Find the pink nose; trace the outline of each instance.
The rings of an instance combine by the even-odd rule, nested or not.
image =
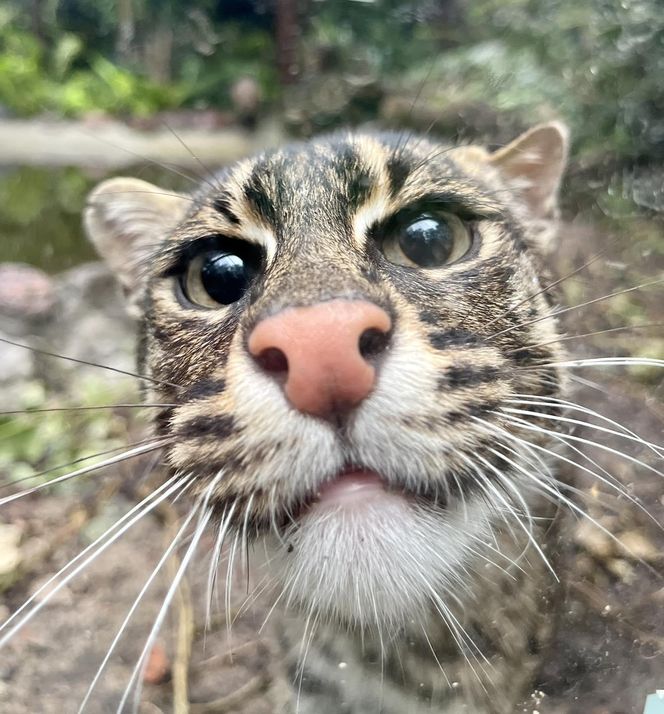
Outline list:
[[[385,311],[371,302],[334,300],[311,306],[288,308],[259,322],[251,332],[248,342],[249,351],[263,369],[284,381],[283,389],[290,403],[299,411],[325,418],[350,410],[366,398],[374,386],[376,375],[373,359],[387,347],[387,336],[391,328],[391,319]]]

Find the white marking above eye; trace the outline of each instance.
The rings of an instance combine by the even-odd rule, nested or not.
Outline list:
[[[266,226],[260,224],[250,223],[243,221],[242,230],[242,237],[249,242],[262,246],[265,249],[267,260],[270,264],[273,260],[276,253],[277,242],[273,231]]]
[[[352,238],[359,250],[364,250],[366,243],[368,230],[375,224],[387,217],[390,213],[390,202],[387,196],[383,195],[381,196],[373,196],[364,204],[359,209],[355,214],[353,218],[353,227]]]

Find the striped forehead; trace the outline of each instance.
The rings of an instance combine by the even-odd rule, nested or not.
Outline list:
[[[297,243],[302,237],[310,243],[318,238],[349,239],[361,250],[369,227],[408,205],[436,193],[488,211],[498,209],[489,200],[490,191],[484,190],[459,167],[439,144],[431,144],[425,141],[409,142],[398,136],[355,136],[330,138],[308,143],[294,144],[239,163],[217,178],[220,189],[208,192],[203,206],[196,215],[195,230],[205,225],[210,232],[220,232],[262,245],[271,263],[281,242]]]

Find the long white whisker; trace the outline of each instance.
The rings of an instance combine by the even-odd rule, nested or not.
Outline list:
[[[664,478],[664,473],[637,458],[596,441],[568,434],[563,434],[547,429],[540,427],[518,417],[510,416],[502,412],[494,411],[492,413],[499,415],[517,425],[529,430],[563,439],[566,441],[570,440],[582,443],[586,445],[606,451],[638,465],[643,468],[663,478]]]
[[[535,481],[540,487],[553,492],[554,496],[571,509],[589,521],[638,561],[643,563],[643,561],[606,528],[571,500],[564,496],[561,492],[554,489],[545,482],[541,482],[515,462],[508,459],[505,460],[510,463],[528,478]],[[559,456],[558,454],[537,444],[533,444],[522,439],[501,428],[487,422],[477,417],[472,418],[485,426],[499,433],[505,438],[509,439],[524,447],[537,449],[555,457]],[[491,449],[490,450],[498,456],[502,454]],[[574,465],[579,466],[573,462]]]
[[[227,636],[229,649],[231,646],[231,633],[232,621],[230,616],[231,608],[231,594],[233,573],[235,557],[240,534],[236,531],[228,558],[225,588],[225,612]]]
[[[535,539],[532,532],[532,522],[528,508],[523,497],[509,480],[504,478],[500,471],[493,466],[487,461],[479,457],[488,467],[492,469],[519,499],[524,507],[530,522],[530,529],[525,526],[512,507],[498,489],[493,485],[489,479],[483,478],[483,482],[514,517],[518,525],[524,532],[534,548],[554,577],[558,582],[558,577],[542,549]],[[472,467],[473,463],[462,453],[458,454]],[[482,476],[476,464],[475,469],[478,476]]]
[[[197,508],[193,508],[186,518],[143,586],[126,615],[94,676],[78,709],[78,714],[82,714],[92,693],[115,649],[126,629],[135,611],[138,607],[148,589],[175,548],[179,545],[182,535],[197,512]]]
[[[121,454],[92,465],[77,470],[53,479],[45,483],[26,489],[18,494],[14,494],[0,499],[0,507],[16,500],[54,485],[92,472],[99,469],[119,463],[123,461],[160,448],[168,444],[170,440],[166,439],[162,439],[143,446],[132,449]]]
[[[527,371],[536,370],[552,366],[570,368],[598,367],[609,366],[645,366],[664,367],[664,360],[652,358],[641,358],[626,356],[618,356],[616,357],[610,357],[579,359],[556,361],[548,362],[536,365],[519,367],[515,368],[521,371]]]
[[[255,495],[252,493],[249,498],[245,507],[242,529],[241,544],[242,568],[245,574],[247,594],[249,593],[249,547],[247,535],[249,518],[251,514],[251,509]]]
[[[225,509],[222,515],[210,562],[210,567],[208,575],[207,589],[205,625],[206,633],[209,629],[211,618],[211,609],[218,578],[218,571],[223,545],[228,529],[230,522],[236,507],[236,502],[233,502],[227,512]]]
[[[651,443],[642,438],[635,432],[629,429],[622,424],[594,410],[582,405],[566,400],[549,396],[545,397],[522,394],[514,394],[515,400],[508,399],[507,402],[523,403],[529,400],[536,404],[554,404],[564,406],[569,410],[581,412],[616,427],[623,432],[629,435],[643,445],[652,450],[658,457],[660,455],[658,450],[664,448]]]
[[[0,632],[4,631],[19,615],[71,567],[79,560],[83,561],[40,601],[0,639],[0,650],[33,617],[68,583],[138,521],[184,484],[181,475],[176,475],[134,507],[41,586],[29,599],[0,626]],[[92,555],[85,557],[92,550]]]
[[[140,677],[147,662],[147,657],[153,645],[167,612],[171,602],[189,564],[195,553],[206,526],[213,512],[212,508],[207,507],[207,500],[203,499],[194,508],[200,515],[194,534],[171,584],[143,648],[115,714],[121,714],[133,685],[137,682],[135,693],[133,710],[137,711],[141,690],[141,684]]]
[[[663,456],[658,451],[664,451],[664,447],[646,441],[640,437],[596,425],[590,422],[572,418],[518,408],[510,407],[502,407],[502,412],[512,414],[516,414],[554,421],[586,427],[628,440],[636,442],[653,450],[657,456]],[[542,402],[525,402],[525,404],[546,406],[550,407],[552,405]],[[506,400],[512,402],[517,400]]]
[[[539,445],[531,445],[535,448],[543,449],[546,453],[575,467],[591,475],[596,479],[610,488],[616,491],[618,495],[628,500],[640,509],[646,516],[660,527],[662,526],[657,519],[633,496],[625,489],[618,479],[582,451],[566,441],[564,436],[555,432],[551,432],[550,436],[566,447],[573,450],[599,470],[605,474],[606,478],[585,466],[554,451],[550,451]],[[512,423],[523,426],[520,420]],[[577,488],[577,492],[582,493]]]

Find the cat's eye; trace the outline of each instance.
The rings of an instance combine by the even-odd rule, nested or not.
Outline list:
[[[192,303],[198,306],[213,308],[234,303],[242,298],[256,274],[258,266],[251,256],[236,251],[219,249],[207,251],[196,256],[191,260],[181,278],[181,287],[186,298]]]
[[[399,221],[389,229],[382,243],[382,249],[386,258],[396,264],[413,267],[434,268],[456,262],[468,252],[472,242],[472,235],[469,225],[455,214],[443,212],[422,213],[406,222]]]

